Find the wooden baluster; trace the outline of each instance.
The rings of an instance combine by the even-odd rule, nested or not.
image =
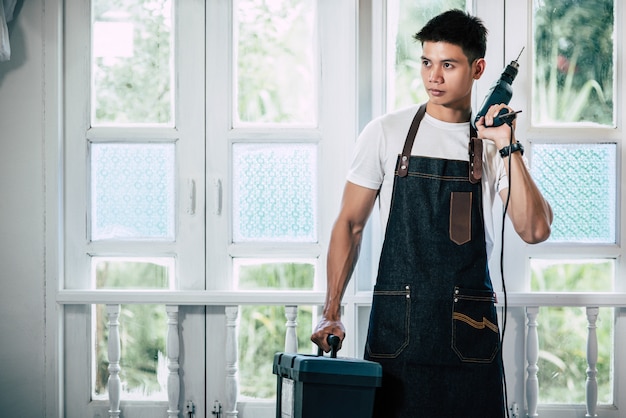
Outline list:
[[[298,349],[297,332],[296,334],[297,324],[297,311],[298,307],[289,305],[285,307],[285,315],[287,319],[286,325],[285,348],[285,353],[297,353]]]
[[[586,370],[587,377],[586,382],[586,402],[587,410],[586,417],[597,417],[596,411],[598,394],[597,374],[598,344],[597,340],[596,323],[599,312],[599,307],[587,307],[586,312],[588,323],[587,356],[587,360],[588,366]]]
[[[238,417],[237,407],[238,385],[237,377],[238,365],[238,343],[237,332],[238,314],[239,310],[238,306],[228,306],[225,308],[226,320],[226,376],[225,387],[226,391],[225,414],[228,417]]]
[[[527,322],[527,329],[526,352],[528,366],[527,367],[528,377],[527,375],[526,385],[528,412],[528,417],[538,417],[537,410],[539,386],[537,377],[538,369],[538,355],[539,351],[537,327],[537,323],[536,319],[539,311],[539,307],[526,307]]]
[[[109,413],[109,418],[116,418],[120,416],[120,406],[121,384],[119,375],[120,369],[120,354],[121,350],[119,330],[119,323],[120,305],[106,305],[106,311],[109,331],[108,338],[108,358],[109,364],[108,368],[109,374],[108,381]]]
[[[168,408],[167,413],[169,418],[174,418],[179,416],[180,383],[179,368],[179,362],[180,344],[178,328],[179,320],[179,307],[176,305],[166,305],[168,331],[167,334],[167,343],[166,348],[169,374],[167,382],[168,404]]]

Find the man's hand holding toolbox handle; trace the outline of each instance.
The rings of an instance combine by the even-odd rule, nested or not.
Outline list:
[[[330,334],[327,338],[327,342],[330,347],[331,357],[332,358],[336,358],[337,356],[337,352],[339,349],[340,342],[340,338],[338,336]],[[318,356],[322,356],[323,355],[323,351],[321,347],[318,347]]]

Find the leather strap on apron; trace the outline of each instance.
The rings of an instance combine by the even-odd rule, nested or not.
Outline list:
[[[478,138],[476,132],[473,128],[470,121],[470,139],[468,147],[469,157],[469,179],[470,183],[474,184],[480,182],[482,175],[482,154],[483,146],[482,139]]]
[[[482,152],[483,148],[482,139],[477,138],[477,132],[470,122],[470,138],[468,146],[469,160],[469,179],[470,183],[475,184],[481,180],[482,176]],[[421,105],[413,119],[407,135],[397,171],[399,177],[406,177],[408,174],[409,164],[409,160],[416,135],[421,121],[426,112],[426,104]]]
[[[405,142],[400,161],[399,167],[397,168],[398,176],[401,177],[405,177],[408,175],[409,161],[413,145],[421,120],[426,112],[426,104],[421,105],[413,119],[409,130]]]

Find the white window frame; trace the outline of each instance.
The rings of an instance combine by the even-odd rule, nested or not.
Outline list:
[[[236,293],[232,288],[232,258],[242,256],[296,258],[316,258],[319,266],[324,266],[331,226],[337,213],[356,132],[356,0],[341,1],[318,0],[319,81],[319,125],[313,128],[257,127],[233,128],[232,1],[179,0],[175,21],[175,61],[180,72],[175,76],[175,127],[117,128],[89,127],[90,3],[73,0],[65,0],[62,15],[63,47],[65,112],[61,123],[65,131],[61,148],[65,168],[58,173],[63,185],[61,214],[64,227],[60,231],[60,273],[54,301],[60,306],[59,321],[55,330],[59,337],[58,355],[64,354],[73,361],[59,362],[59,376],[63,384],[59,390],[60,409],[63,416],[82,416],[107,413],[107,402],[90,401],[90,337],[91,305],[95,303],[155,303],[181,306],[181,317],[190,322],[182,325],[182,339],[187,342],[181,357],[198,359],[196,370],[186,370],[190,377],[206,369],[207,385],[202,389],[207,406],[216,398],[224,399],[224,347],[214,341],[224,341],[224,305],[238,303],[263,303],[268,296],[251,292]],[[129,137],[177,143],[176,187],[177,239],[170,243],[151,243],[146,251],[145,243],[119,242],[90,242],[88,238],[88,141],[115,142]],[[319,147],[318,156],[319,242],[300,246],[288,245],[232,244],[230,180],[233,168],[229,162],[233,143],[241,140],[316,143]],[[177,259],[176,291],[150,292],[135,291],[109,292],[89,289],[90,255],[173,255]],[[315,289],[302,299],[322,303],[326,272],[318,267]],[[151,415],[144,403],[126,402],[125,417]],[[195,215],[187,213],[191,181],[195,182]],[[267,405],[242,405],[245,416],[256,416],[254,410],[267,410]],[[196,414],[206,413],[196,402]],[[202,353],[190,346],[202,347]]]
[[[533,57],[532,3],[506,0],[503,5],[504,26],[502,55],[499,68],[493,69],[498,72],[525,48],[520,61],[520,69],[514,84],[514,94],[510,105],[517,109],[523,109],[526,116],[518,118],[516,136],[526,147],[531,168],[533,144],[552,143],[598,143],[609,142],[617,144],[617,178],[616,243],[607,245],[584,245],[545,243],[537,245],[528,245],[519,240],[508,220],[505,233],[505,277],[511,305],[509,319],[509,341],[505,341],[505,364],[512,366],[507,368],[507,376],[523,376],[524,380],[509,377],[509,400],[515,399],[521,409],[528,394],[524,383],[528,373],[526,360],[523,364],[513,354],[523,346],[526,353],[524,330],[528,320],[524,311],[525,306],[560,306],[554,295],[541,295],[530,292],[530,258],[574,259],[587,258],[615,259],[615,288],[612,295],[595,295],[591,293],[580,296],[565,293],[557,298],[562,300],[563,306],[577,306],[624,306],[626,285],[623,280],[626,267],[622,261],[624,250],[621,244],[626,230],[622,222],[626,201],[620,185],[626,182],[623,166],[626,156],[623,144],[626,115],[623,89],[615,88],[616,128],[546,127],[531,126]],[[625,406],[626,393],[623,383],[626,377],[626,366],[617,354],[624,351],[626,339],[626,315],[619,307],[615,309],[614,328],[615,336],[613,350],[614,406],[598,405],[597,413],[607,417],[619,417]],[[626,18],[623,2],[615,1],[616,59],[614,63],[615,73],[615,85],[620,87],[625,79],[625,69],[623,28]],[[549,405],[539,404],[537,409],[539,416],[561,417],[584,416],[586,410],[584,405]],[[491,75],[487,80],[495,80],[497,76]],[[541,317],[537,321],[541,326]]]
[[[74,77],[89,66],[89,57],[79,36],[89,32],[84,24],[90,21],[87,3],[74,0],[53,0],[46,8],[46,108],[58,113],[60,119],[46,118],[46,187],[50,194],[58,192],[58,201],[47,201],[47,269],[54,277],[46,282],[47,318],[46,329],[51,341],[46,354],[58,360],[49,364],[46,385],[58,388],[58,396],[47,397],[46,408],[52,416],[83,416],[93,412],[67,402],[67,364],[89,361],[85,356],[75,358],[69,352],[66,337],[77,329],[71,319],[79,316],[78,325],[89,319],[83,306],[114,301],[110,294],[97,294],[74,289],[83,286],[73,278],[86,273],[84,267],[86,215],[86,189],[83,183],[70,183],[86,169],[86,148],[82,144],[75,150],[65,142],[65,138],[85,136],[88,126],[88,102],[80,88],[86,81],[83,76]],[[179,59],[193,61],[196,56],[203,61],[191,71],[205,73],[181,77],[180,82],[193,91],[217,92],[214,98],[196,106],[178,107],[180,114],[189,116],[189,124],[181,123],[181,133],[160,134],[165,141],[196,130],[193,123],[206,118],[206,125],[197,128],[200,140],[224,137],[215,154],[205,150],[206,168],[182,173],[181,195],[188,179],[196,179],[196,201],[206,209],[206,224],[200,227],[203,234],[218,234],[217,242],[199,246],[202,271],[190,270],[191,283],[178,295],[146,296],[131,292],[124,301],[155,302],[190,305],[190,315],[204,316],[205,305],[213,305],[204,329],[186,340],[201,345],[210,333],[222,339],[224,319],[217,302],[222,297],[225,305],[237,299],[229,290],[232,273],[229,258],[264,250],[260,247],[232,245],[229,223],[220,218],[231,212],[227,185],[222,181],[222,215],[214,214],[219,196],[218,180],[227,179],[232,170],[226,158],[218,159],[216,155],[229,155],[230,144],[240,138],[264,138],[269,132],[262,130],[232,130],[231,114],[232,104],[221,101],[216,97],[228,97],[232,86],[232,68],[213,66],[217,60],[232,64],[231,50],[222,35],[231,32],[229,2],[191,0],[185,3],[190,9],[179,17],[189,26],[189,19],[206,20],[206,49],[216,52],[210,57],[204,55],[204,47]],[[320,0],[321,8],[327,12],[334,12],[340,4],[340,13],[330,13],[320,47],[335,45],[348,52],[346,57],[326,49],[322,74],[339,73],[329,85],[324,84],[320,110],[320,126],[316,133],[295,130],[277,133],[281,140],[333,138],[338,152],[334,154],[323,145],[319,161],[346,174],[354,139],[365,123],[385,111],[384,67],[385,40],[384,13],[385,0],[350,0],[346,1]],[[505,258],[510,303],[508,340],[505,344],[505,359],[509,381],[509,401],[515,401],[523,412],[526,398],[524,347],[526,318],[522,309],[527,303],[545,300],[528,292],[528,258],[548,252],[554,257],[589,256],[609,256],[616,259],[616,277],[626,277],[621,239],[626,231],[622,216],[626,203],[626,194],[620,193],[625,174],[626,151],[621,143],[626,115],[623,89],[616,88],[617,129],[604,131],[604,138],[618,143],[618,244],[600,249],[549,246],[527,246],[513,236],[511,228],[507,230]],[[475,88],[475,107],[503,67],[530,40],[529,5],[515,0],[481,0],[475,2],[474,12],[482,18],[490,30],[487,71]],[[324,170],[320,183],[328,202],[320,204],[319,243],[299,252],[284,249],[271,254],[290,257],[317,254],[320,266],[324,266],[330,229],[338,211],[343,184],[336,173]],[[371,294],[351,281],[344,300],[344,322],[353,338],[347,339],[343,349],[344,356],[362,356]],[[527,149],[532,162],[532,144],[554,138],[582,140],[588,137],[587,131],[560,133],[553,129],[529,127],[528,119],[521,117],[518,122],[518,136],[528,141]],[[530,60],[527,49],[520,61],[520,74],[515,82],[512,106],[529,113]],[[626,79],[626,68],[623,39],[626,7],[616,0],[617,62],[616,85],[621,87]],[[615,355],[615,402],[626,399],[626,363]],[[623,309],[619,309],[615,324],[615,354],[626,348],[626,322]],[[541,407],[540,416],[584,416],[580,407]],[[294,300],[322,302],[325,271],[318,271],[317,287],[310,297],[297,296]],[[210,375],[223,376],[224,370],[218,365],[209,363],[214,353],[206,351],[206,370]],[[338,91],[343,93],[345,113],[331,112]],[[360,261],[361,271],[368,262],[375,275],[375,258],[364,251]],[[615,297],[626,292],[626,282],[617,279]],[[601,409],[606,417],[619,417],[619,410]],[[212,392],[207,386],[205,396],[211,402],[213,393],[223,397],[223,390]],[[79,189],[66,200],[64,193],[76,185]],[[498,286],[497,268],[491,267],[494,285]],[[68,31],[68,22],[79,25],[78,32]],[[153,138],[156,133],[148,128],[143,135]],[[348,26],[339,16],[351,16]],[[185,48],[201,45],[185,42]],[[248,300],[255,295],[244,294],[241,298]],[[188,30],[199,30],[195,23]],[[332,124],[341,126],[336,132]]]

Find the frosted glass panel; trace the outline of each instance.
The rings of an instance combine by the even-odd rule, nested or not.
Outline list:
[[[151,239],[174,240],[174,190],[175,146],[171,144],[99,144],[91,144],[91,240],[118,239]]]
[[[255,123],[282,123],[312,125],[316,124],[317,96],[316,45],[314,38],[315,28],[315,0],[237,0],[236,5],[237,53],[236,58],[237,80],[237,106],[236,113],[239,121]]]
[[[615,34],[614,15],[615,5],[613,0],[578,1],[564,0],[533,1],[534,79],[533,106],[532,119],[534,124],[581,123],[590,123],[608,126],[614,126],[614,86],[615,82],[614,45]]]
[[[93,0],[92,38],[93,42],[92,55],[92,125],[146,124],[172,124],[173,88],[172,90],[173,68],[172,4],[171,0]]]
[[[233,238],[234,242],[257,241],[288,242],[317,242],[317,146],[313,144],[239,144],[233,144]]]
[[[578,243],[614,243],[616,239],[616,144],[537,144],[533,146],[532,165],[532,174],[538,186],[551,205],[554,212],[554,218],[550,242]]]

